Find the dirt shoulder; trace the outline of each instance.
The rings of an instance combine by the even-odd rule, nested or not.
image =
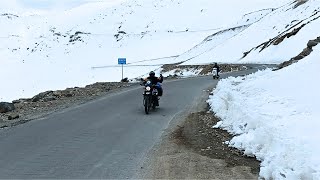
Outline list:
[[[154,147],[153,151],[142,169],[142,173],[139,178],[156,179],[258,179],[260,164],[256,159],[244,156],[242,152],[236,149],[228,147],[224,142],[229,140],[233,137],[227,132],[220,129],[214,129],[211,127],[219,121],[213,115],[205,109],[203,112],[191,113],[184,122],[175,128],[173,132],[171,132],[164,136],[162,141]]]

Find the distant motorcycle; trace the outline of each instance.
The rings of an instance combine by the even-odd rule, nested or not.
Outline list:
[[[157,108],[156,107],[159,103],[158,95],[158,91],[155,84],[154,86],[151,82],[152,81],[148,81],[144,82],[140,85],[144,86],[143,99],[143,104],[145,109],[145,113],[148,114],[149,114],[151,108],[153,109]]]
[[[219,77],[217,68],[213,68],[212,72],[213,76],[213,79],[219,79],[220,75]]]

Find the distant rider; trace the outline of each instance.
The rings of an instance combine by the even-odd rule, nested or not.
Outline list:
[[[163,91],[162,87],[160,83],[164,82],[163,81],[163,77],[161,73],[160,76],[161,77],[157,77],[156,78],[155,73],[156,72],[152,71],[149,73],[149,77],[145,78],[144,81],[149,81],[147,80],[151,81],[152,84],[155,85],[155,86],[158,91],[158,96],[162,96],[163,95]]]
[[[220,68],[216,62],[213,67],[214,68],[218,69],[217,70],[217,71],[216,74],[217,72],[216,76],[219,76]]]

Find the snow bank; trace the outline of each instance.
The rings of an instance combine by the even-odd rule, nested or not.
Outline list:
[[[319,152],[320,146],[319,142],[320,116],[320,86],[317,82],[316,78],[320,77],[320,48],[318,46],[310,56],[303,60],[284,69],[274,72],[270,70],[262,71],[245,77],[231,78],[221,80],[208,101],[211,106],[211,110],[223,120],[214,127],[223,128],[236,136],[229,142],[230,146],[243,150],[246,155],[252,156],[256,156],[258,160],[262,161],[260,176],[267,179],[320,179],[320,157]]]

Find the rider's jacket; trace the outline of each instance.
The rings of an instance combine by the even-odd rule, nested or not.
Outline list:
[[[164,82],[163,81],[163,77],[147,77],[146,79],[151,81],[151,83],[155,85],[156,84],[159,82],[160,83]]]

